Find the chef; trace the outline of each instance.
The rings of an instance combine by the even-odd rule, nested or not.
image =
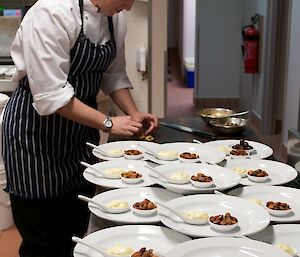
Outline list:
[[[89,184],[85,183],[82,175],[83,169],[79,161],[93,162],[97,161],[86,144],[87,141],[98,145],[99,139],[99,129],[116,134],[130,136],[139,131],[146,120],[150,126],[146,133],[151,133],[157,126],[157,118],[151,114],[138,111],[129,91],[132,86],[125,71],[124,40],[126,29],[123,10],[130,10],[134,0],[39,0],[26,14],[16,34],[11,50],[11,55],[17,68],[13,78],[19,84],[6,106],[3,123],[3,154],[7,176],[7,191],[10,195],[14,220],[23,240],[19,251],[20,257],[65,257],[72,256],[72,248],[71,235],[83,236],[86,230],[88,211],[86,205],[77,199],[78,194],[92,195],[95,189]],[[125,112],[126,116],[109,117],[96,110],[96,97],[101,86],[102,90]]]

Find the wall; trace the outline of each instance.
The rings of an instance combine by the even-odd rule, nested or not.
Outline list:
[[[290,37],[289,52],[288,75],[286,92],[285,101],[284,118],[283,133],[283,142],[287,144],[288,129],[291,128],[300,129],[299,125],[299,104],[300,98],[299,94],[300,90],[300,53],[299,49],[300,41],[300,32],[299,28],[300,20],[300,1],[296,0],[292,0],[291,17]]]
[[[199,41],[196,46],[198,48],[197,55],[196,70],[197,74],[196,79],[196,83],[195,98],[239,98],[240,71],[241,49],[241,12],[242,4],[240,0],[197,0],[196,17],[196,25],[199,32]]]
[[[241,73],[240,98],[240,109],[247,110],[251,110],[255,113],[258,118],[261,118],[262,112],[263,99],[264,77],[264,59],[263,54],[265,50],[265,45],[264,36],[265,32],[264,29],[266,26],[266,20],[268,0],[242,0],[242,15],[243,13],[242,22],[243,26],[247,25],[251,21],[251,17],[256,13],[264,17],[263,19],[263,23],[258,26],[263,29],[260,33],[260,46],[261,44],[260,53],[260,62],[259,73],[254,75],[249,74]]]
[[[136,64],[136,53],[139,48],[144,44],[148,47],[148,2],[140,1],[135,1],[135,2],[132,8],[129,12],[126,12],[126,17],[127,27],[128,31],[125,39],[127,71],[129,78],[132,83],[134,88],[131,92],[133,96],[139,110],[144,112],[148,112],[148,80],[146,79],[142,82],[142,75],[137,71]]]
[[[178,16],[179,8],[178,10],[179,4],[179,0],[168,0],[168,49],[173,48],[178,48],[178,44],[179,26],[179,20]]]

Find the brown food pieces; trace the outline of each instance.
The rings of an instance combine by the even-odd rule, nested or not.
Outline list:
[[[285,210],[283,211],[288,210],[290,210],[291,209],[289,205],[287,203],[281,202],[274,202],[271,201],[267,202],[266,206],[271,209],[274,210],[280,210],[278,211]]]
[[[197,175],[194,175],[190,178],[194,181],[203,182],[211,182],[213,181],[212,177],[204,175],[203,173],[197,173]]]
[[[197,159],[200,157],[198,155],[194,153],[185,152],[181,154],[180,153],[180,157],[186,159]]]
[[[136,252],[131,255],[131,257],[158,257],[158,256],[154,254],[152,249],[146,250],[146,248],[144,247],[140,249],[139,252]]]
[[[266,171],[259,169],[255,170],[250,170],[248,171],[248,175],[256,177],[264,177],[268,176],[268,173]]]
[[[125,150],[124,153],[126,155],[138,155],[142,154],[142,152],[138,150],[132,149],[128,150]]]
[[[234,149],[230,151],[230,154],[238,156],[244,156],[248,155],[247,151],[243,149]]]
[[[243,139],[241,139],[239,144],[237,144],[231,147],[234,149],[250,150],[254,149],[253,148],[250,144]]]
[[[233,225],[237,223],[238,221],[236,217],[230,215],[232,214],[229,213],[227,213],[224,215],[211,216],[209,219],[211,223],[212,222],[213,224],[220,225]]]
[[[126,172],[121,173],[121,175],[122,177],[131,179],[138,178],[142,177],[143,176],[135,171],[128,171]]]
[[[147,199],[143,200],[145,201],[140,202],[136,202],[133,206],[135,209],[144,210],[151,210],[157,208],[157,207],[154,203]]]

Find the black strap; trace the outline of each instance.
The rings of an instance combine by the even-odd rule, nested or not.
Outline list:
[[[83,19],[84,21],[83,16],[83,0],[79,0],[79,4],[80,12],[82,25],[81,23],[81,29],[80,33],[83,34],[84,34],[83,31]]]
[[[111,16],[108,16],[109,30],[110,30],[111,38],[113,42],[114,45],[116,45],[115,40],[114,34],[114,30],[113,21]]]

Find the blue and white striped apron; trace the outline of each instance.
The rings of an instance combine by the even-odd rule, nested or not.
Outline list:
[[[20,82],[18,87],[10,99],[5,110],[3,124],[3,157],[7,174],[7,186],[6,191],[19,197],[30,199],[43,199],[63,195],[81,185],[83,180],[83,168],[79,161],[96,162],[95,158],[85,143],[87,141],[99,144],[99,133],[97,129],[93,129],[67,119],[57,114],[46,116],[40,116],[32,106],[33,100],[27,77],[24,77]],[[91,107],[96,108],[96,96],[99,90],[103,73],[116,56],[116,47],[112,19],[108,17],[111,39],[103,45],[93,43],[83,34],[83,0],[79,0],[82,25],[80,34],[74,46],[70,51],[71,63],[68,80],[75,90],[75,97]]]

